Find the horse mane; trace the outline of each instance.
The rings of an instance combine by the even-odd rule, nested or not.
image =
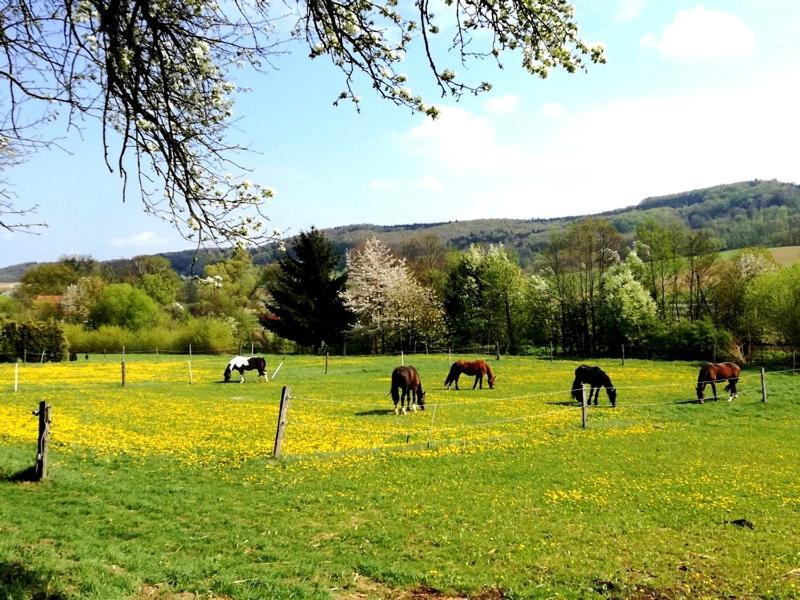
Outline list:
[[[573,382],[571,390],[571,397],[576,400],[580,401],[582,398],[582,383],[580,377],[576,376],[575,380]]]
[[[493,372],[489,363],[485,361],[480,361],[485,365],[487,376],[493,381],[495,377]]]

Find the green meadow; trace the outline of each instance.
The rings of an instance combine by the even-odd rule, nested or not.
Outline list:
[[[568,398],[575,362],[509,357],[489,361],[497,375],[496,389],[472,390],[472,377],[461,376],[460,391],[442,389],[450,360],[446,354],[403,357],[418,368],[427,391],[427,410],[395,416],[388,393],[391,370],[401,357],[330,357],[326,375],[324,357],[268,356],[269,376],[281,365],[275,380],[263,384],[250,372],[245,383],[220,384],[227,357],[128,356],[125,387],[121,385],[121,356],[94,357],[74,363],[22,365],[17,372],[18,392],[14,392],[14,365],[0,365],[0,598],[7,600],[59,599],[319,598],[354,599],[551,598],[800,598],[800,376],[787,372],[767,373],[768,402],[762,402],[759,370],[744,368],[738,400],[694,403],[697,363],[599,360],[619,390],[618,406],[612,410],[604,390],[582,429],[580,408]],[[49,478],[36,484],[28,479],[36,448],[36,419],[30,414],[42,398],[53,404]],[[282,385],[291,388],[283,458],[271,458]]]

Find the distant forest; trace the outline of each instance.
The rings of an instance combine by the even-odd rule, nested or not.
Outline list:
[[[708,230],[719,242],[720,249],[727,250],[755,246],[787,246],[800,244],[800,185],[771,180],[756,180],[724,185],[665,196],[644,199],[634,206],[594,215],[607,219],[628,243],[632,242],[637,226],[650,217],[662,222],[678,221],[691,228]],[[502,244],[517,255],[520,264],[524,269],[533,266],[537,256],[549,242],[552,234],[590,215],[550,219],[485,219],[426,224],[412,224],[391,226],[351,225],[322,230],[332,242],[337,253],[342,258],[347,249],[362,246],[369,237],[377,236],[392,249],[399,250],[413,238],[422,235],[434,235],[450,248],[464,251],[472,244]],[[195,254],[194,249],[161,254],[180,275],[190,275]],[[197,255],[193,273],[202,274],[205,266],[228,257],[231,252],[223,250],[204,250]],[[252,250],[253,263],[260,266],[274,262],[282,256],[275,245]],[[0,269],[0,282],[18,282],[25,271],[37,263],[25,263]],[[108,261],[112,269],[116,261]]]

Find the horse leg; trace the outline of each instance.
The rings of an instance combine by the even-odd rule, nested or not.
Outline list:
[[[401,397],[401,401],[402,413],[405,415],[407,412],[406,404],[410,404],[410,388],[408,388],[403,391],[403,393]]]
[[[455,387],[456,391],[459,391],[459,387],[458,385],[460,374],[461,373],[457,374],[454,381],[455,383]]]
[[[592,384],[590,391],[590,403],[592,403],[596,406],[598,405],[599,387],[594,387]]]
[[[737,389],[736,386],[739,378],[730,378],[728,384],[729,396],[728,401],[730,402],[734,399],[738,397]]]
[[[714,399],[714,401],[718,401],[716,386],[715,381],[713,380],[711,381],[710,382],[710,386],[711,386]]]
[[[244,370],[242,369],[236,369],[239,371],[240,375],[240,383],[244,383],[245,381]]]

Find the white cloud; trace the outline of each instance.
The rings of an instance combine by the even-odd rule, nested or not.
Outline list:
[[[440,192],[444,190],[445,186],[443,182],[437,177],[433,175],[430,175],[423,177],[415,182],[415,187],[425,190],[436,192]]]
[[[646,0],[620,0],[617,11],[617,19],[620,21],[627,22],[636,19],[642,12],[646,3]]]
[[[550,119],[559,119],[564,117],[568,114],[568,110],[562,105],[558,103],[554,102],[545,103],[542,107],[542,114],[546,117]]]
[[[113,246],[118,247],[132,247],[137,248],[146,247],[150,247],[162,244],[168,240],[161,238],[151,231],[145,231],[131,236],[119,238],[121,237],[109,239],[109,243]]]
[[[518,107],[520,103],[520,98],[512,93],[507,95],[490,97],[483,102],[484,107],[490,114],[497,115],[506,115],[515,111]]]
[[[693,8],[680,11],[660,35],[648,33],[641,40],[641,46],[656,48],[663,57],[685,61],[700,60],[712,60],[750,55],[755,46],[755,35],[740,17],[726,12],[707,9],[701,4]]]
[[[591,110],[567,115],[549,132],[544,132],[539,123],[520,124],[514,139],[528,140],[525,145],[499,139],[490,122],[459,109],[448,109],[436,128],[426,123],[399,137],[403,149],[421,162],[419,167],[434,173],[448,189],[447,197],[458,198],[460,218],[500,216],[526,218],[594,213],[637,202],[646,197],[755,178],[800,181],[794,140],[800,138],[800,123],[795,106],[800,105],[800,82],[783,74],[740,83],[738,87],[712,92],[698,92],[662,97],[642,97],[610,102]]]
[[[441,107],[439,119],[433,120],[427,119],[398,138],[399,145],[407,151],[410,156],[419,158],[452,171],[471,175],[508,174],[517,172],[524,167],[525,153],[521,148],[513,144],[504,144],[498,141],[494,126],[488,119],[476,116],[460,108]]]

